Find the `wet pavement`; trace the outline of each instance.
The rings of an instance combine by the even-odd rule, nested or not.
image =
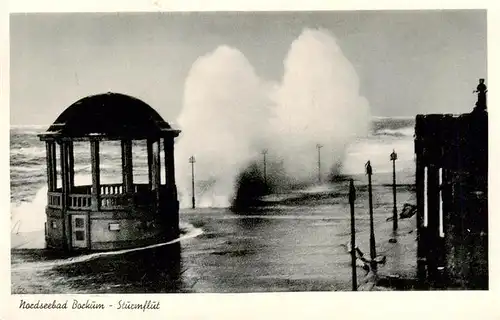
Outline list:
[[[181,217],[182,224],[190,226],[185,232],[189,235],[179,242],[158,247],[130,252],[119,252],[103,255],[97,254],[73,258],[50,257],[43,249],[12,249],[12,293],[122,293],[221,292],[345,291],[351,290],[351,259],[347,249],[350,239],[350,223],[348,207],[345,196],[335,191],[317,198],[309,197],[300,204],[275,205],[255,211],[237,214],[225,209],[207,209],[183,210]],[[390,188],[379,187],[374,212],[378,254],[387,255],[386,265],[380,267],[380,274],[406,276],[412,276],[416,263],[416,232],[412,232],[414,219],[401,220],[397,244],[389,243],[392,231],[392,222],[385,221],[391,214]],[[369,256],[369,223],[364,195],[360,194],[356,214],[357,246]],[[399,194],[401,199],[411,199],[413,191],[402,188]],[[358,279],[364,278],[366,271],[357,267]]]

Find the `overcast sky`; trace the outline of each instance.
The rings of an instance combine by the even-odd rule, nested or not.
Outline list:
[[[299,36],[304,28],[323,28],[329,30],[337,39],[342,50],[354,67],[361,81],[361,94],[369,100],[373,116],[413,116],[419,113],[458,113],[471,111],[475,98],[472,93],[480,77],[487,78],[486,10],[464,11],[392,11],[253,13],[103,13],[12,14],[10,23],[11,45],[11,110],[11,124],[49,124],[69,105],[84,96],[111,91],[125,93],[140,98],[155,108],[168,121],[173,122],[181,109],[184,82],[192,64],[199,57],[212,51],[220,45],[228,45],[239,49],[254,67],[258,75],[266,80],[279,81],[283,74],[283,61],[293,40]]]

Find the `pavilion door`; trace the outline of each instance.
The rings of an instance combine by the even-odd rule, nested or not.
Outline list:
[[[72,237],[72,246],[75,248],[87,248],[87,236],[88,238],[87,229],[87,223],[88,223],[86,215],[71,215]]]

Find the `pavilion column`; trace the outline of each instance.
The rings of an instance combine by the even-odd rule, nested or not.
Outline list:
[[[165,170],[165,174],[166,188],[171,196],[174,194],[176,188],[175,179],[174,153],[174,141],[172,137],[168,137],[163,140],[164,144],[164,148]]]
[[[99,140],[91,140],[90,144],[91,150],[91,160],[92,182],[92,188],[91,195],[92,193],[91,210],[94,211],[99,211],[100,205],[100,170],[99,147]]]
[[[174,136],[168,136],[163,139],[164,146],[166,185],[166,191],[168,195],[168,214],[167,214],[170,227],[171,227],[172,236],[175,237],[179,236],[179,204],[177,198],[177,192],[175,180],[174,155]]]
[[[67,202],[70,190],[69,185],[70,180],[69,177],[69,167],[68,144],[65,142],[61,142],[60,147],[61,174],[61,180],[63,197],[62,202],[63,200],[63,208],[67,208]]]
[[[48,191],[51,192],[55,191],[57,189],[56,156],[56,145],[54,141],[46,141],[46,155],[47,175],[47,179]]]
[[[50,154],[51,162],[51,170],[52,168],[51,174],[51,178],[53,183],[54,191],[57,190],[58,186],[57,179],[57,145],[53,140],[51,148],[51,156]]]
[[[124,193],[134,193],[133,178],[133,173],[132,150],[132,140],[121,140],[122,158],[122,175],[123,187]]]
[[[74,166],[74,146],[73,141],[69,141],[71,142],[68,142],[68,155],[69,175],[69,185],[70,189],[68,190],[72,190],[75,185],[74,180],[75,175]]]
[[[61,176],[62,194],[61,201],[62,217],[63,221],[62,226],[62,237],[63,247],[66,251],[70,246],[71,237],[67,237],[67,234],[71,234],[71,227],[70,223],[67,218],[67,212],[69,205],[69,173],[68,148],[66,142],[62,141],[60,144],[60,152],[61,172]]]
[[[151,168],[152,168],[151,172],[152,178],[152,188],[155,192],[155,196],[157,204],[158,206],[159,204],[160,196],[161,174],[161,170],[160,147],[160,140],[158,139],[157,141],[153,141],[152,146],[152,164]]]
[[[149,190],[152,190],[153,180],[152,170],[153,160],[153,141],[149,139],[147,141],[147,152],[148,172],[148,178]]]

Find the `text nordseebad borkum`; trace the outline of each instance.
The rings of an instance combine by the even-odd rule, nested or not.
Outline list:
[[[136,303],[129,301],[119,300],[119,302],[114,304],[107,304],[99,303],[93,300],[88,300],[82,301],[74,299],[61,301],[55,300],[49,302],[38,300],[35,302],[31,302],[21,299],[19,309],[34,309],[38,310],[43,309],[75,309],[73,310],[82,309],[93,309],[97,310],[101,309],[103,310],[109,308],[120,310],[140,310],[144,311],[149,310],[160,310],[160,302],[158,301],[147,300],[140,303]]]

